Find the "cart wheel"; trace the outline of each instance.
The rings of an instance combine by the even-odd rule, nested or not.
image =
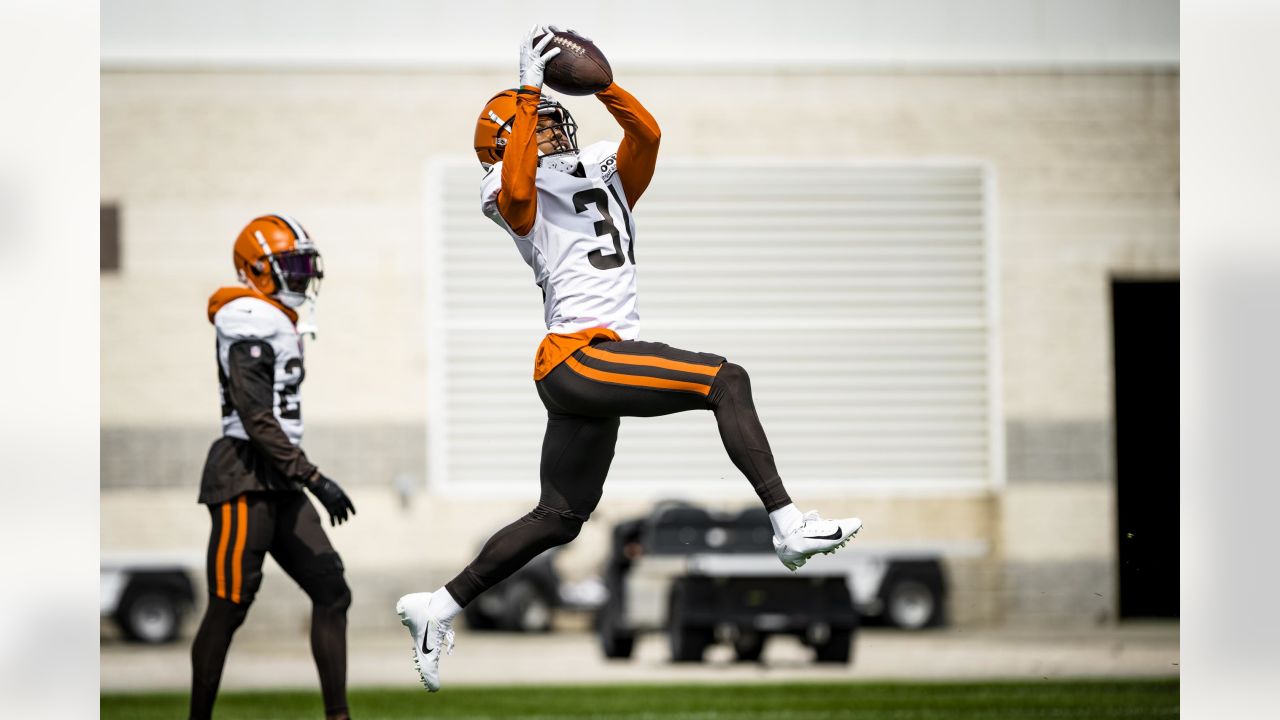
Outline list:
[[[888,594],[885,612],[888,619],[892,624],[900,628],[912,630],[921,629],[934,624],[937,615],[938,599],[934,589],[925,583],[913,578],[904,578],[894,583]]]
[[[152,644],[158,644],[170,642],[176,638],[181,619],[181,610],[176,599],[166,594],[155,592],[143,592],[126,598],[117,612],[117,620],[126,637],[134,641]]]
[[[607,606],[601,609],[598,632],[605,657],[612,659],[629,659],[632,655],[634,647],[635,634],[629,631],[617,627],[614,615]]]
[[[816,661],[820,663],[832,663],[847,664],[850,660],[852,640],[852,631],[847,628],[842,629],[834,628],[830,632],[829,636],[824,642],[814,645]]]
[[[714,627],[688,627],[683,608],[683,594],[678,585],[672,595],[668,617],[668,636],[673,662],[702,662],[705,649],[714,642]]]
[[[733,641],[736,661],[741,662],[759,662],[762,656],[766,638],[763,634],[753,631],[740,631]]]
[[[669,629],[669,636],[672,658],[673,662],[702,662],[704,653],[707,647],[711,645],[714,638],[712,628],[693,628],[680,626],[673,624]]]
[[[553,610],[550,604],[535,587],[528,583],[522,582],[511,588],[507,594],[508,607],[500,623],[503,628],[515,631],[541,633],[551,630]]]

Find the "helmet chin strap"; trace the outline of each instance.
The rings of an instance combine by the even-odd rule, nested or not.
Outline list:
[[[568,151],[549,155],[543,155],[539,157],[539,167],[550,169],[568,174],[575,172],[579,165],[578,155],[577,151]]]
[[[314,298],[308,298],[305,304],[307,311],[299,313],[299,320],[296,327],[300,335],[310,335],[313,340],[318,337],[318,325],[316,308],[316,304]]]

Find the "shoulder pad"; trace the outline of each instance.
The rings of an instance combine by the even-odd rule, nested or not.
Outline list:
[[[614,141],[602,141],[591,144],[579,151],[579,160],[585,164],[596,165],[611,156],[616,155],[619,147],[619,143]]]
[[[500,161],[491,167],[481,180],[480,185],[480,199],[483,212],[487,215],[491,215],[497,212],[496,199],[502,185],[501,179],[502,163]]]
[[[579,156],[588,177],[598,177],[607,183],[611,181],[617,170],[617,162],[616,157],[618,149],[618,142],[602,141],[589,146],[581,152]]]
[[[243,297],[228,303],[214,315],[214,324],[219,334],[231,340],[248,339],[267,339],[278,333],[291,330],[293,324],[284,313],[269,303],[252,297]]]
[[[481,178],[481,185],[482,189],[494,185],[501,185],[502,169],[503,165],[501,160],[490,167]]]

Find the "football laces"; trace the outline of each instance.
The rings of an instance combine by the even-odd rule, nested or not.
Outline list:
[[[560,45],[578,55],[582,55],[586,52],[584,47],[568,38],[557,35],[555,35],[552,42]]]

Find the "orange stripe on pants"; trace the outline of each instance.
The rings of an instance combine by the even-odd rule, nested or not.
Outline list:
[[[708,395],[710,389],[709,385],[651,377],[626,375],[598,370],[582,364],[573,357],[569,357],[565,361],[570,367],[580,374],[590,379],[618,384],[643,387],[694,392],[704,396]]]
[[[222,503],[220,538],[216,555],[215,573],[216,583],[216,595],[220,598],[226,599],[225,574],[225,565],[226,551],[229,538],[231,521],[231,511],[230,502]]]
[[[604,350],[587,345],[580,350],[588,356],[604,361],[620,364],[654,367],[715,377],[719,371],[720,366],[709,366],[672,360],[656,356],[621,354]]]
[[[237,526],[236,539],[232,559],[232,580],[231,601],[239,604],[242,578],[242,560],[247,531],[247,505],[245,497],[241,495],[237,502]]]

